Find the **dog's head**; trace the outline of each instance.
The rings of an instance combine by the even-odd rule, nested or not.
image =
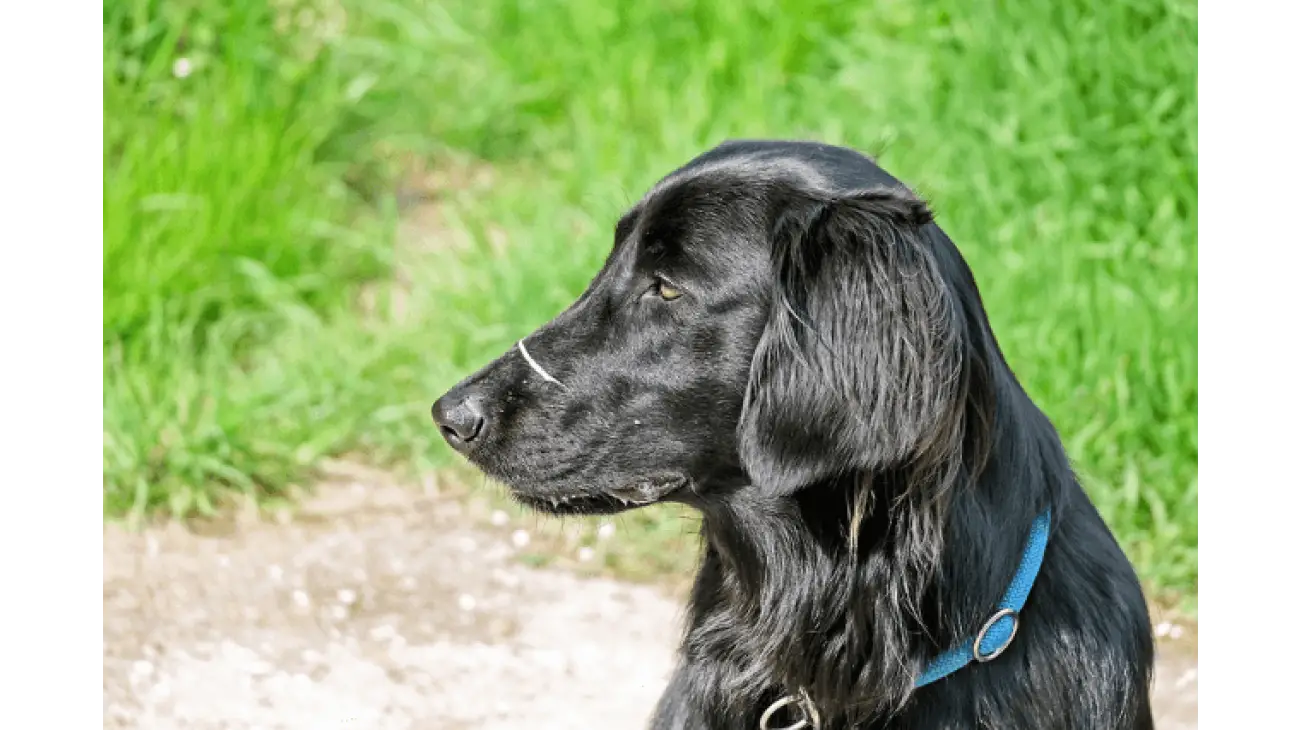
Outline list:
[[[581,297],[554,319],[437,400],[432,413],[447,441],[487,474],[506,483],[520,501],[547,512],[606,513],[667,499],[700,500],[749,488],[779,496],[845,473],[925,462],[928,453],[959,448],[965,324],[950,281],[954,251],[936,249],[944,239],[925,204],[868,159],[846,149],[808,143],[732,142],[713,149],[662,180],[617,222],[612,253]]]

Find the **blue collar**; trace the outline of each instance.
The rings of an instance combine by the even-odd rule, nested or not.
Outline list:
[[[1047,545],[1051,518],[1050,508],[1040,514],[1033,522],[1022,559],[995,612],[984,624],[976,636],[936,657],[915,682],[915,687],[919,688],[943,678],[963,668],[973,660],[982,663],[993,660],[1003,653],[1016,635],[1022,610],[1041,567]],[[770,705],[762,715],[759,722],[759,730],[769,730],[771,718],[782,707],[793,705],[803,711],[803,719],[785,729],[798,728],[820,729],[820,718],[815,705],[804,689],[795,694],[784,696]]]
[[[916,681],[914,686],[919,688],[943,678],[963,668],[973,660],[981,663],[993,660],[1005,651],[1016,634],[1019,625],[1020,615],[1040,569],[1048,541],[1051,513],[1050,507],[1034,520],[1021,562],[1009,586],[998,605],[998,609],[984,624],[976,636],[936,657]]]

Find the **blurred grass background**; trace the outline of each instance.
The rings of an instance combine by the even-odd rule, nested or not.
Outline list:
[[[125,0],[105,3],[104,480],[106,516],[211,513],[233,492],[280,500],[328,456],[351,454],[377,464],[428,471],[451,463],[427,417],[432,397],[558,311],[581,290],[608,250],[616,216],[654,180],[710,145],[731,137],[807,137],[864,149],[934,202],[940,222],[966,253],[1007,356],[1028,390],[1056,423],[1092,496],[1153,589],[1195,601],[1197,566],[1197,21],[1192,0],[1024,0],[880,0],[868,4],[807,0],[612,2],[603,0]],[[630,573],[678,569],[695,555],[669,510],[647,510],[623,519],[628,551],[609,558]]]

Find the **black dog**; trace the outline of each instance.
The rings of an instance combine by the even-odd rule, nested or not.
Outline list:
[[[555,514],[606,514],[667,499],[687,503],[701,512],[705,546],[676,670],[651,722],[658,729],[793,727],[848,728],[1152,728],[1148,689],[1154,649],[1146,606],[1135,572],[1075,478],[1055,428],[1021,388],[993,337],[972,273],[922,201],[868,158],[846,149],[804,142],[739,141],[722,144],[665,178],[617,222],[612,253],[583,295],[562,314],[436,401],[433,415],[450,444],[530,507]],[[956,669],[931,683],[920,679],[938,656],[961,646]],[[1043,558],[1036,580],[1009,590],[1017,571]],[[1029,540],[1031,524],[1051,525],[1045,549]],[[1033,585],[1021,612],[1004,597]]]

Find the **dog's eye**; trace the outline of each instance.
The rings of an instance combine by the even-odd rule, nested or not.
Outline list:
[[[656,277],[652,289],[655,294],[665,301],[672,301],[682,297],[682,291],[676,287],[671,283],[660,277]]]

